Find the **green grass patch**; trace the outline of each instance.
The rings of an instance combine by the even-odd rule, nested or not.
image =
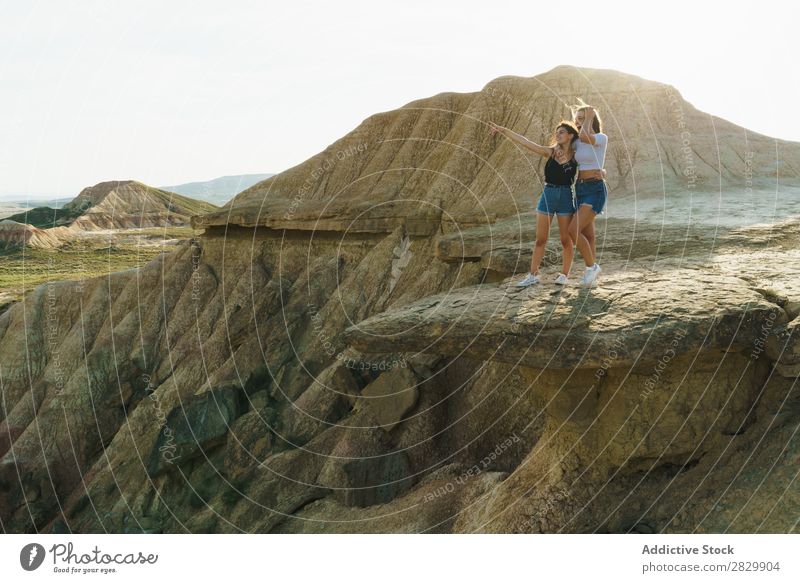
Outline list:
[[[21,223],[28,223],[38,228],[45,229],[69,224],[80,215],[80,211],[76,211],[68,209],[44,207],[37,207],[5,218]]]
[[[20,248],[0,251],[0,294],[5,293],[13,300],[21,299],[38,285],[51,281],[86,279],[128,269],[141,267],[161,253],[174,251],[175,245],[158,244],[165,239],[185,239],[191,236],[191,228],[169,228],[165,235],[165,229],[138,230],[137,237],[121,235],[110,240],[106,237],[94,237],[74,240],[57,249]]]

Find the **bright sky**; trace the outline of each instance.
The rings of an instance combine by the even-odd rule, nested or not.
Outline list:
[[[210,179],[221,175],[281,171],[315,154],[375,112],[397,108],[414,99],[446,91],[477,91],[492,79],[505,74],[533,76],[560,64],[615,69],[674,85],[695,106],[767,135],[800,141],[800,84],[796,69],[799,9],[795,3],[763,0],[716,2],[665,0],[657,3],[572,0],[568,2],[451,1],[356,2],[347,0],[309,2],[203,1],[37,1],[0,0],[0,197],[74,196],[84,186],[111,179],[136,179],[154,185]],[[570,42],[579,30],[591,31],[586,42]]]

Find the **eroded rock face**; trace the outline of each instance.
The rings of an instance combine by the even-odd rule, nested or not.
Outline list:
[[[172,226],[189,224],[190,218],[195,215],[216,210],[215,206],[204,201],[195,200],[178,194],[165,191],[131,180],[103,182],[83,190],[72,200],[63,207],[78,214],[69,224],[70,228],[80,230],[119,229]]]
[[[672,269],[662,274],[610,273],[599,288],[588,290],[542,286],[522,290],[503,284],[486,284],[458,289],[376,315],[345,330],[344,337],[361,350],[432,350],[456,358],[462,355],[504,363],[517,369],[535,394],[547,421],[538,444],[507,479],[459,515],[455,529],[522,532],[577,531],[600,527],[613,518],[618,522],[611,529],[631,528],[597,502],[607,497],[593,495],[611,480],[669,467],[673,473],[692,467],[716,448],[726,447],[732,436],[745,434],[754,422],[753,408],[770,374],[770,365],[760,358],[763,330],[773,326],[781,330],[787,316],[781,307],[767,300],[743,280],[693,269]],[[771,336],[773,343],[781,344],[784,339]]]
[[[519,151],[492,141],[465,111],[527,130],[519,105],[486,91],[473,95],[447,94],[371,119],[331,150],[242,194],[226,211],[197,221],[207,232],[142,267],[101,278],[43,285],[0,315],[0,517],[7,531],[84,532],[787,532],[796,528],[800,502],[795,483],[800,402],[797,391],[798,221],[788,221],[781,229],[701,230],[610,219],[602,224],[603,285],[591,290],[544,285],[520,291],[511,285],[514,273],[527,267],[533,233],[531,215],[518,214],[520,197],[530,195],[531,171],[520,167]],[[489,84],[539,104],[541,80],[501,79]],[[629,105],[618,74],[594,72],[591,77],[604,97]],[[628,77],[649,112],[657,109],[667,89]],[[506,178],[503,188],[481,159],[450,152],[453,143],[476,146]],[[562,68],[545,79],[554,87],[592,99]],[[656,143],[673,157],[676,128],[661,116]],[[360,139],[381,141],[381,147],[351,150],[339,160],[335,149]],[[547,124],[562,111],[544,106],[532,111]],[[480,205],[453,186],[453,176],[479,194]],[[420,167],[409,174],[392,171],[395,162]],[[311,170],[329,158],[338,162],[317,175]],[[736,177],[736,166],[726,167],[724,178]],[[797,145],[780,144],[790,155]]]
[[[769,516],[746,500],[747,488],[767,470],[764,459],[748,459],[750,446],[775,452],[798,418],[792,378],[778,375],[778,355],[793,353],[794,322],[777,300],[751,283],[703,262],[659,272],[628,270],[625,263],[607,263],[602,287],[594,289],[509,289],[509,281],[479,284],[482,273],[478,262],[439,261],[435,237],[408,237],[400,230],[377,241],[352,236],[334,241],[247,235],[208,236],[140,269],[82,283],[57,283],[58,319],[48,322],[49,292],[44,286],[0,317],[0,357],[3,363],[3,495],[0,502],[4,523],[17,530],[140,531],[489,531],[519,532],[726,529],[743,531],[762,517],[761,530],[786,530],[798,500],[784,495]],[[392,259],[399,247],[412,253],[392,285]],[[791,452],[773,473],[789,483]],[[717,512],[717,490],[734,483]],[[630,492],[638,492],[637,505],[619,505]],[[413,521],[398,518],[415,505]],[[720,265],[732,265],[733,255],[720,256]],[[737,463],[748,469],[739,475],[730,468]],[[162,453],[174,445],[169,464]],[[67,520],[55,518],[61,504]]]
[[[193,219],[198,227],[229,224],[323,231],[389,232],[407,220],[409,231],[421,234],[450,229],[491,224],[497,219],[531,211],[542,188],[544,160],[515,146],[503,137],[490,137],[487,125],[491,120],[543,144],[559,122],[571,115],[569,107],[579,96],[600,108],[610,142],[606,166],[612,196],[635,194],[647,198],[688,191],[704,197],[761,184],[775,190],[778,164],[783,184],[792,184],[800,175],[800,145],[765,137],[693,108],[672,86],[613,71],[562,66],[531,78],[501,76],[474,93],[443,93],[408,103],[399,109],[375,114],[320,153],[290,169],[243,191],[220,211]]]
[[[58,247],[62,242],[58,235],[47,230],[40,229],[28,224],[21,223],[8,219],[0,220],[0,248],[10,248],[28,246],[28,247],[48,249]]]
[[[244,392],[239,386],[230,386],[204,392],[200,395],[191,397],[182,402],[167,415],[158,438],[149,456],[148,473],[154,477],[176,463],[184,463],[196,457],[202,456],[225,440],[231,427],[238,418],[247,411]]]
[[[416,406],[419,397],[418,386],[421,382],[411,371],[405,368],[397,368],[382,374],[365,388],[361,394],[362,398],[359,403],[360,407],[365,409],[378,426],[390,431],[400,423],[405,415]]]

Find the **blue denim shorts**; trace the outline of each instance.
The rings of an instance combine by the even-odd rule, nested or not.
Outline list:
[[[601,214],[604,210],[608,196],[606,184],[604,180],[587,182],[576,182],[575,187],[576,199],[578,207],[584,204],[590,205],[596,214]]]
[[[557,213],[560,216],[568,216],[575,213],[575,204],[573,198],[572,187],[568,185],[557,185],[545,184],[537,209],[538,212],[552,216]]]

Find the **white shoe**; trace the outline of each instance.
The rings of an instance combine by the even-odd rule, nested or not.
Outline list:
[[[516,283],[516,287],[527,287],[534,284],[539,284],[540,280],[539,276],[529,273],[523,279]]]
[[[568,277],[563,273],[562,273],[555,279],[554,284],[557,285],[567,285],[569,282]]]
[[[587,268],[581,281],[581,285],[587,287],[593,287],[599,274],[601,270],[600,266],[595,263],[594,266]]]

